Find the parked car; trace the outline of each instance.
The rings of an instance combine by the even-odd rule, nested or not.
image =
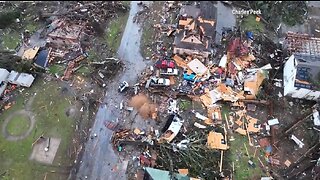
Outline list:
[[[178,69],[168,68],[166,69],[160,70],[160,75],[178,75]]]
[[[184,80],[195,83],[196,82],[200,82],[200,80],[196,80],[196,74],[195,73],[187,74],[187,72],[184,72],[183,77]]]
[[[150,87],[148,86],[170,86],[170,80],[168,79],[162,78],[158,78],[154,77],[150,79],[147,81],[147,82],[145,87],[148,88]]]
[[[124,82],[120,83],[118,90],[119,92],[123,92],[125,90],[129,87],[129,85],[126,81],[122,81]]]
[[[173,61],[167,60],[159,60],[155,63],[155,67],[162,69],[169,68],[173,68],[175,67],[175,63]]]
[[[196,77],[196,74],[195,73],[187,74],[186,71],[183,75],[184,80],[190,81],[194,81]]]

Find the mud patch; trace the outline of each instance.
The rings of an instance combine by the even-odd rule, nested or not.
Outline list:
[[[143,94],[139,94],[139,95],[134,96],[129,103],[129,106],[131,106],[138,110],[139,115],[145,119],[149,119],[147,118],[152,117],[153,114],[157,112],[157,106],[155,104],[151,103],[149,99],[144,95]]]
[[[77,116],[78,111],[80,111],[74,106],[70,106],[72,107],[67,108],[65,113],[67,117],[72,118],[76,118]]]

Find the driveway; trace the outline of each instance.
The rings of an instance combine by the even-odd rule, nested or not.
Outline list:
[[[107,91],[103,103],[97,112],[95,122],[92,128],[91,135],[92,137],[96,132],[97,137],[88,140],[85,149],[77,176],[77,179],[104,180],[122,180],[126,179],[126,170],[128,161],[119,158],[117,154],[114,151],[110,142],[112,131],[104,127],[104,121],[107,120],[117,121],[117,117],[121,119],[121,115],[119,107],[120,102],[126,98],[116,90],[121,81],[126,80],[130,85],[134,85],[137,81],[138,75],[143,71],[147,64],[144,61],[140,53],[140,41],[142,32],[138,24],[133,23],[133,18],[140,8],[137,4],[137,1],[131,1],[131,6],[129,16],[118,52],[119,58],[124,61],[125,67],[123,72],[112,83],[108,85]]]

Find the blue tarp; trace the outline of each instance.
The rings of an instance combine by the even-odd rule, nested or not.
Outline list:
[[[47,59],[49,52],[48,50],[41,50],[38,55],[34,63],[38,66],[42,68],[46,68],[48,65],[48,57]]]
[[[272,151],[272,146],[270,145],[266,147],[265,150],[267,153],[271,153]]]
[[[246,33],[247,38],[253,40],[254,39],[253,34],[253,32],[249,32],[251,31],[247,32]]]

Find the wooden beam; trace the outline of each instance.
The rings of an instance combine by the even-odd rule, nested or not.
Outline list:
[[[304,121],[313,115],[313,113],[311,113],[311,114],[305,117],[305,118],[298,121],[294,124],[287,130],[285,131],[285,135],[286,134],[298,125],[302,122]]]
[[[318,146],[320,145],[319,141],[317,144],[316,144],[307,151],[301,156],[297,159],[299,160],[297,160],[292,164],[296,164],[299,163],[300,160],[305,157],[313,150]]]
[[[224,114],[226,123],[227,123],[227,127],[229,130],[229,124],[228,119],[226,114]]]
[[[248,138],[249,144],[250,146],[254,146],[253,145],[251,141],[250,135],[248,129],[248,124],[246,122],[246,130]]]
[[[220,174],[222,171],[223,159],[223,155],[224,151],[222,149],[221,151],[220,164]]]

